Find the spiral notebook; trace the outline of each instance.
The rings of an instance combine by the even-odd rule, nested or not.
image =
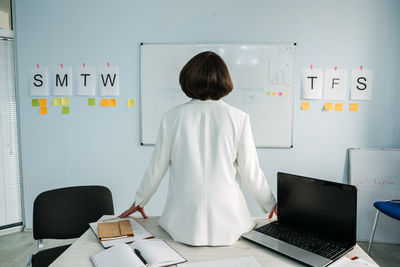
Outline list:
[[[113,246],[120,243],[129,243],[137,240],[153,238],[154,235],[147,231],[135,218],[131,217],[125,218],[115,218],[103,220],[99,220],[98,222],[89,223],[90,227],[98,238],[103,247],[106,248]],[[105,238],[99,239],[98,228],[99,223],[103,223],[105,222],[109,223],[123,221],[128,219],[132,227],[133,236],[129,236],[125,235],[117,237]]]

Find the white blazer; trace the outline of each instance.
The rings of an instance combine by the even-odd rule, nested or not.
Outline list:
[[[136,204],[142,207],[148,202],[157,189],[169,167],[169,185],[167,199],[163,213],[158,224],[169,233],[175,241],[196,246],[210,245],[208,246],[231,245],[240,238],[241,234],[254,228],[255,224],[249,211],[244,197],[239,185],[243,181],[264,212],[270,212],[275,204],[275,199],[270,190],[263,172],[260,168],[250,125],[249,115],[221,101],[208,100],[204,101],[195,99],[166,112],[163,116],[159,130],[155,148],[148,168],[145,173],[135,198]]]

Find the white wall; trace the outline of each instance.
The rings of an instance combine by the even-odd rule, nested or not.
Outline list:
[[[274,191],[276,190],[276,171],[284,171],[347,183],[348,162],[347,151],[348,147],[387,147],[400,146],[400,128],[399,113],[400,87],[397,82],[399,72],[400,22],[400,0],[347,0],[323,1],[313,0],[249,1],[173,0],[169,1],[155,0],[148,1],[130,0],[108,1],[104,0],[70,1],[40,0],[34,1],[22,0],[16,2],[16,22],[19,86],[19,98],[24,195],[26,224],[31,227],[33,199],[41,192],[52,188],[82,184],[104,184],[112,190],[117,214],[133,202],[135,191],[151,155],[152,147],[140,147],[140,70],[139,43],[144,42],[222,42],[226,43],[297,42],[297,68],[294,121],[294,149],[257,149],[261,164]],[[31,106],[31,98],[28,91],[28,74],[30,69],[36,65],[52,67],[62,63],[66,66],[78,66],[83,62],[92,66],[100,66],[109,62],[120,67],[120,80],[121,94],[116,108],[87,107],[87,98],[75,96],[71,97],[71,115],[61,115],[59,107],[49,106],[49,114],[44,116]],[[311,65],[323,68],[357,68],[361,65],[375,70],[373,100],[359,103],[360,112],[321,112],[323,101],[312,101],[310,112],[300,112],[300,70]],[[150,215],[159,215],[163,208],[167,188],[166,179],[146,208]],[[138,105],[133,110],[125,106],[125,99],[133,97]],[[262,214],[251,198],[248,203],[254,215]]]

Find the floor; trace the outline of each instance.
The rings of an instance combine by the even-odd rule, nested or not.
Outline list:
[[[35,240],[33,240],[32,233],[31,231],[25,231],[1,236],[0,237],[0,267],[19,267],[26,266],[28,256],[33,253],[37,252],[37,245]],[[370,256],[382,267],[396,267],[400,266],[400,245],[378,244],[373,244]],[[71,243],[75,240],[46,240],[44,243],[46,248],[54,246]],[[368,242],[357,242],[365,250],[367,250]]]

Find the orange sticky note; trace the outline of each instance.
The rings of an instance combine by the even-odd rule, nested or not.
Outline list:
[[[350,111],[358,111],[358,103],[351,103],[350,106]]]
[[[43,98],[39,100],[40,106],[42,107],[46,107],[47,105],[47,99],[45,98]]]
[[[310,102],[302,102],[301,107],[302,110],[309,110],[310,108]]]
[[[109,106],[114,107],[118,104],[116,104],[116,99],[109,99]]]
[[[324,105],[324,110],[332,110],[333,108],[333,104],[330,102],[326,102]]]
[[[40,107],[40,114],[47,114],[47,107]]]
[[[276,92],[273,92],[273,96],[276,96]]]
[[[343,104],[341,103],[336,103],[335,106],[335,111],[343,111]]]
[[[109,104],[108,99],[101,99],[101,103],[99,104],[103,107],[105,107],[109,106]]]

